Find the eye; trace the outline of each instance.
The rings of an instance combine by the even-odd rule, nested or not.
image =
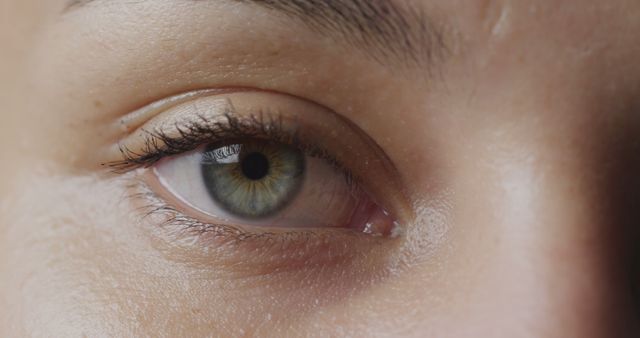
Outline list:
[[[174,210],[202,224],[240,228],[247,232],[306,229],[343,228],[362,233],[384,236],[394,234],[398,225],[394,216],[377,196],[394,187],[393,175],[388,175],[391,167],[375,145],[352,125],[331,113],[305,102],[267,94],[246,93],[225,96],[224,100],[209,97],[201,99],[198,104],[179,105],[159,117],[160,121],[142,127],[120,148],[126,159],[117,164],[122,167],[143,166],[152,168],[146,180],[153,191]],[[377,186],[372,183],[379,178],[385,178]],[[131,149],[131,145],[141,144],[136,150]]]
[[[225,222],[259,227],[282,228],[308,228],[341,227],[382,235],[388,233],[394,222],[348,175],[324,159],[311,156],[292,146],[272,141],[257,139],[235,141],[231,144],[213,144],[189,153],[164,160],[155,167],[154,172],[164,189],[169,191],[188,207],[194,209],[212,222]]]

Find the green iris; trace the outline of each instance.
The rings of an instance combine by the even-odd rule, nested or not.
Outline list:
[[[201,170],[206,188],[210,196],[226,210],[238,216],[248,218],[260,218],[269,216],[284,208],[300,189],[305,169],[305,156],[300,150],[286,145],[271,142],[254,140],[241,143],[222,146],[212,146],[205,151],[201,164]]]

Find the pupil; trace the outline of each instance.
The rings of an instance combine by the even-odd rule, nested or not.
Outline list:
[[[241,164],[242,173],[251,180],[259,180],[263,178],[268,175],[269,171],[269,162],[266,155],[256,152],[246,155]]]

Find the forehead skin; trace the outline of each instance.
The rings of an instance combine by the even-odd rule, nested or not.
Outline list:
[[[628,229],[638,217],[637,201],[640,118],[640,4],[637,0],[411,1],[413,7],[422,8],[443,32],[448,50],[431,69],[368,58],[360,51],[318,35],[300,23],[259,10],[218,3],[197,4],[180,1],[117,1],[89,5],[62,15],[63,1],[0,0],[0,272],[0,336],[239,336],[244,335],[311,336],[556,337],[620,337],[637,329],[631,309],[627,252],[636,233]],[[187,90],[225,86],[231,84],[283,92],[315,101],[344,114],[376,140],[389,155],[407,183],[417,214],[398,253],[400,268],[379,284],[340,280],[330,289],[318,282],[350,273],[328,270],[301,284],[273,274],[258,280],[231,278],[212,269],[203,272],[166,260],[149,245],[144,234],[131,230],[130,218],[119,204],[123,191],[97,174],[98,161],[91,155],[115,137],[101,130],[103,123],[144,104]],[[276,294],[267,288],[276,285],[288,291]]]

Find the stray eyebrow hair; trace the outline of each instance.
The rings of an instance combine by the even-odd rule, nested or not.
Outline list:
[[[421,8],[412,6],[407,2],[399,0],[174,0],[179,1],[201,2],[208,1],[222,1],[251,4],[286,15],[301,22],[315,32],[329,37],[341,42],[359,47],[375,60],[382,63],[391,60],[398,60],[405,64],[417,66],[423,65],[430,66],[437,60],[442,59],[448,50],[442,27],[437,27]],[[65,12],[95,2],[106,2],[106,0],[70,0],[66,7]]]

